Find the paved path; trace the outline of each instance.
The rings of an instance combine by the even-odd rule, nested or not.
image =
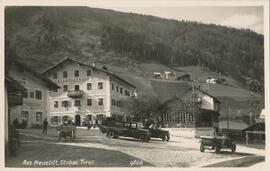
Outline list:
[[[256,150],[249,148],[240,146],[235,154],[231,154],[230,152],[224,152],[220,154],[217,154],[212,151],[207,151],[202,154],[199,150],[199,144],[198,139],[189,139],[176,137],[172,137],[170,142],[163,142],[159,140],[152,140],[147,143],[140,142],[134,139],[121,137],[117,139],[108,139],[97,130],[76,130],[76,139],[72,141],[57,142],[57,135],[55,129],[51,129],[48,131],[48,135],[42,135],[40,130],[27,129],[25,130],[21,130],[22,140],[22,148],[19,150],[18,157],[14,158],[8,158],[6,162],[6,166],[21,167],[44,167],[44,165],[26,165],[23,161],[51,161],[55,160],[60,162],[61,160],[68,161],[75,161],[75,164],[66,165],[68,164],[61,165],[58,163],[55,167],[68,167],[72,166],[89,167],[123,167],[138,166],[151,167],[155,166],[162,167],[179,167],[204,166],[208,164],[237,159],[248,156],[253,156],[257,155],[262,156],[264,155],[264,150]],[[81,159],[87,161],[93,161],[80,165],[76,165],[76,161]],[[49,165],[47,167],[54,167]]]

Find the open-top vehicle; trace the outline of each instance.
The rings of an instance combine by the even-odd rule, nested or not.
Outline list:
[[[102,133],[106,133],[106,136],[109,138],[117,138],[118,136],[131,137],[136,138],[142,141],[147,142],[150,140],[151,136],[151,132],[146,129],[143,129],[142,127],[142,123],[134,122],[120,122],[112,120],[104,120],[99,127],[99,128]]]
[[[68,137],[70,137],[70,139],[74,139],[75,137],[75,133],[76,127],[75,125],[63,124],[64,125],[57,126],[56,129],[58,133],[58,141],[61,141],[61,138],[65,138],[66,139]]]
[[[200,136],[201,140],[200,151],[203,152],[204,152],[205,149],[214,150],[215,150],[216,153],[218,153],[222,150],[220,149],[230,149],[233,154],[236,150],[236,145],[233,141],[233,140],[225,136]]]

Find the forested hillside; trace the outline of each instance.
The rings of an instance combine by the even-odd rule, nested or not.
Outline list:
[[[256,92],[263,92],[263,36],[249,30],[241,30],[215,25],[208,25],[194,22],[170,20],[149,16],[127,13],[122,13],[109,10],[88,8],[86,7],[9,7],[5,9],[5,37],[11,48],[30,65],[41,71],[55,62],[65,56],[71,56],[87,62],[94,61],[110,64],[119,64],[124,67],[136,63],[143,63],[153,61],[163,63],[170,67],[187,66],[191,65],[209,68],[213,71],[232,77],[241,82],[244,87]]]

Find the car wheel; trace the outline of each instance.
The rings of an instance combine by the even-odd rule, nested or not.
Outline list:
[[[205,150],[203,144],[201,142],[200,148],[200,152],[204,152]]]
[[[115,133],[112,131],[108,131],[107,133],[107,137],[111,139],[115,137]]]
[[[166,135],[162,135],[161,137],[162,141],[168,141],[168,136]]]
[[[236,150],[236,145],[234,144],[232,144],[231,151],[233,154]]]
[[[147,137],[144,135],[142,135],[139,137],[140,141],[145,142],[147,141]]]
[[[216,153],[220,153],[221,149],[221,145],[217,144],[219,145],[216,145],[215,150]]]

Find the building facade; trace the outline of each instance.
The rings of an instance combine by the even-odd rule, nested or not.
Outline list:
[[[211,128],[218,129],[220,102],[214,97],[198,88],[195,87],[194,89],[191,88],[186,92],[180,96],[175,97],[171,99],[164,103],[164,112],[160,119],[163,126],[168,127],[192,128]]]
[[[53,125],[57,125],[65,121],[71,120],[73,122],[78,126],[82,126],[89,121],[100,120],[106,117],[114,117],[118,120],[125,120],[129,118],[120,110],[122,100],[132,96],[136,87],[121,78],[105,69],[100,69],[94,66],[91,66],[76,60],[68,58],[66,58],[43,73],[46,77],[61,87],[58,91],[50,92],[49,104],[50,108],[50,123]]]
[[[23,99],[21,105],[11,106],[9,108],[10,118],[10,122],[16,119],[21,123],[26,120],[28,128],[36,124],[42,124],[43,120],[46,118],[49,113],[49,107],[48,102],[49,98],[49,91],[56,90],[60,87],[42,75],[34,71],[28,67],[24,64],[16,60],[11,61],[6,70],[7,74],[15,80],[27,90],[22,94]],[[13,103],[18,99],[14,99],[10,100],[9,99],[9,103]]]

